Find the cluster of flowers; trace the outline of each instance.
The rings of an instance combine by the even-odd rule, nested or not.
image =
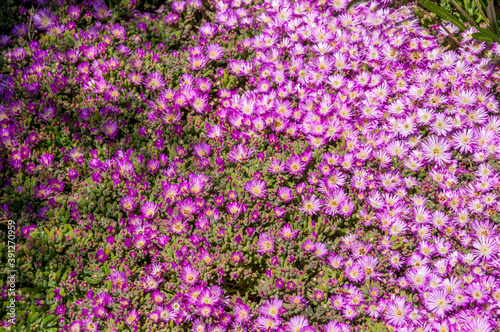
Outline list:
[[[21,260],[18,323],[32,329],[57,327],[63,331],[146,330],[335,332],[364,331],[381,322],[386,328],[404,331],[493,331],[499,327],[500,307],[499,159],[500,121],[494,88],[500,76],[485,65],[491,56],[500,52],[472,39],[473,28],[461,33],[462,47],[456,51],[443,49],[432,34],[420,27],[408,7],[395,10],[378,0],[346,10],[346,1],[265,1],[261,4],[239,0],[211,2],[174,1],[152,13],[133,12],[131,20],[113,21],[113,11],[100,1],[44,7],[13,28],[12,36],[0,36],[7,73],[0,77],[0,139],[2,143],[3,205],[7,218],[20,220],[18,256]],[[4,285],[0,294],[6,300],[8,285]]]

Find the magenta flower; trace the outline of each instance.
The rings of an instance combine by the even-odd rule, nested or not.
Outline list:
[[[247,160],[249,158],[254,155],[254,149],[250,147],[247,147],[241,144],[240,144],[235,147],[232,147],[230,152],[228,155],[228,160],[233,162],[240,163]]]
[[[258,180],[255,180],[248,182],[245,187],[245,190],[251,194],[253,196],[257,198],[261,198],[266,197],[267,190],[265,189],[266,187],[266,182],[264,181]]]
[[[120,197],[120,201],[122,209],[128,212],[130,212],[136,208],[137,206],[137,205],[133,196],[129,195],[126,196],[121,198]]]
[[[422,148],[425,156],[430,161],[438,163],[439,165],[443,165],[450,162],[452,154],[448,152],[450,145],[445,138],[439,138],[436,136],[430,136],[426,141],[426,142],[422,144]]]
[[[126,314],[125,319],[125,323],[128,325],[133,325],[137,323],[138,321],[140,316],[136,309],[134,308]]]
[[[46,8],[47,9],[41,9],[38,13],[33,16],[33,23],[36,28],[40,30],[48,30],[55,25],[55,18],[54,14],[52,14],[50,10]]]
[[[425,305],[428,309],[439,317],[444,317],[445,313],[451,310],[452,308],[448,294],[446,290],[434,290],[425,300]]]
[[[116,135],[118,131],[118,123],[115,121],[110,120],[106,120],[106,121],[103,126],[103,131],[105,135],[111,138],[114,138]]]
[[[274,245],[275,239],[271,236],[267,235],[267,233],[264,233],[259,236],[259,240],[257,242],[258,250],[256,251],[262,254],[273,252],[274,252]]]
[[[302,206],[297,209],[309,215],[315,215],[321,208],[322,204],[320,199],[317,199],[315,195],[314,194],[308,197],[306,196],[302,196]]]
[[[53,160],[54,160],[54,156],[53,155],[49,153],[44,153],[46,154],[41,155],[39,159],[39,161],[42,166],[47,168],[52,166]]]
[[[152,90],[157,90],[165,86],[165,82],[163,77],[161,73],[157,72],[154,72],[150,74],[149,75],[146,83],[144,84],[146,88],[148,88]]]
[[[286,331],[293,332],[300,332],[305,328],[309,326],[309,322],[307,318],[304,316],[299,315],[291,318],[286,327]]]
[[[141,212],[143,217],[149,219],[154,217],[158,210],[158,206],[153,202],[150,202],[146,201],[141,207]]]
[[[235,262],[233,263],[238,263],[242,260],[242,256],[241,252],[233,252],[231,255],[231,261]]]
[[[207,46],[206,53],[207,58],[212,61],[220,60],[224,54],[224,51],[222,47],[217,44],[211,44]]]
[[[207,157],[210,155],[213,148],[209,145],[206,143],[202,142],[202,143],[196,145],[195,144],[193,148],[194,150],[194,154],[199,157]]]
[[[199,276],[199,272],[194,268],[190,266],[186,266],[188,267],[184,267],[182,271],[181,278],[186,284],[193,284],[197,282]]]

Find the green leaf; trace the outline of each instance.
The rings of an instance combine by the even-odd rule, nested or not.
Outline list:
[[[111,272],[109,267],[106,261],[103,265],[104,270],[107,276],[109,276]]]
[[[491,66],[500,66],[500,60],[498,57],[497,59],[493,59],[488,62],[488,65]],[[493,220],[497,222],[499,221],[499,217],[497,213],[496,215],[495,215]]]
[[[87,282],[89,284],[95,285],[100,283],[102,281],[94,279],[89,277],[85,277],[85,282]]]
[[[347,11],[352,7],[356,6],[362,3],[367,2],[367,0],[353,0],[351,1],[347,4],[347,5],[345,9],[345,11]]]
[[[498,43],[500,43],[500,37],[494,34],[490,31],[489,30],[478,27],[476,27],[477,30],[488,36],[493,40]]]
[[[48,316],[42,320],[41,325],[44,326],[46,325],[53,320],[56,316],[54,315],[50,315]]]
[[[494,0],[492,0],[488,5],[486,10],[487,16],[489,20],[490,26],[490,28],[494,34],[498,36],[499,35],[499,31],[498,24],[496,16],[494,4]]]
[[[493,42],[493,40],[491,38],[484,34],[480,32],[475,32],[477,33],[473,33],[472,36],[474,39],[480,42]]]
[[[465,26],[449,12],[434,4],[427,0],[419,0],[419,1],[425,8],[444,19],[448,20],[455,25],[461,30],[465,30]]]

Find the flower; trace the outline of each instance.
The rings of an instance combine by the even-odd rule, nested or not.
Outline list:
[[[150,202],[146,201],[141,207],[141,212],[143,217],[146,218],[153,218],[157,212],[158,211],[158,207],[154,202]]]
[[[286,330],[290,332],[301,332],[304,328],[309,326],[309,322],[307,318],[306,317],[301,315],[297,315],[297,316],[292,317],[286,326]]]
[[[242,255],[241,252],[233,252],[231,255],[231,261],[235,263],[239,263],[242,259]]]
[[[144,83],[144,86],[152,90],[157,90],[165,86],[165,82],[163,77],[161,73],[157,72],[153,72],[148,75],[148,78],[146,83]]]
[[[213,61],[220,60],[224,54],[224,51],[222,47],[217,44],[211,44],[207,46],[206,51],[206,55],[209,60]]]
[[[485,236],[481,236],[481,237],[474,241],[473,245],[474,249],[474,252],[479,256],[485,259],[488,259],[497,252],[498,248],[498,245],[494,239]]]
[[[132,325],[136,324],[140,316],[136,309],[134,308],[126,314],[125,319],[126,324],[128,325]]]
[[[386,308],[384,313],[385,317],[389,323],[399,327],[405,326],[408,314],[411,310],[411,304],[406,303],[406,298],[402,297],[394,298]]]
[[[251,194],[253,196],[257,198],[261,198],[266,197],[266,194],[267,190],[265,189],[266,185],[266,181],[256,180],[252,180],[254,181],[249,181],[245,186],[245,190]]]
[[[38,13],[33,16],[33,23],[37,29],[42,30],[49,30],[54,26],[55,22],[55,17],[54,15],[49,9],[45,8],[46,9],[41,9]]]
[[[449,163],[451,159],[452,154],[448,152],[450,145],[445,139],[434,136],[430,136],[426,141],[426,142],[422,144],[422,148],[425,156],[428,160],[436,162],[440,165],[444,165],[445,163]]]
[[[182,271],[181,278],[186,284],[193,284],[197,282],[199,276],[199,272],[194,268],[190,266],[186,266],[188,267],[184,267]]]
[[[258,250],[256,251],[262,254],[273,252],[274,252],[274,245],[275,239],[271,236],[267,235],[267,233],[264,233],[259,236],[259,240],[257,242]]]
[[[116,135],[118,131],[118,123],[115,121],[110,120],[106,120],[106,121],[103,126],[103,131],[105,135],[111,138],[114,138]]]
[[[314,194],[308,197],[306,196],[302,196],[302,206],[297,209],[309,215],[314,215],[320,210],[322,205],[321,200],[317,199],[315,195]]]
[[[53,160],[54,160],[54,156],[53,155],[49,153],[44,153],[46,154],[41,155],[39,159],[39,161],[42,166],[47,168],[52,166]]]
[[[451,310],[452,306],[449,299],[448,294],[445,290],[434,290],[427,298],[425,301],[425,306],[431,311],[439,317],[444,317],[445,313]]]

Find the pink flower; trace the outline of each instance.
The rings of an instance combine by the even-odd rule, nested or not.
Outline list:
[[[267,190],[265,189],[266,185],[265,181],[258,180],[255,180],[248,182],[245,187],[245,190],[251,194],[253,196],[258,198],[262,198],[266,196],[266,194]]]
[[[302,196],[302,206],[297,209],[309,215],[314,215],[320,210],[322,205],[321,200],[317,199],[315,195],[314,194],[308,197],[304,196]]]

